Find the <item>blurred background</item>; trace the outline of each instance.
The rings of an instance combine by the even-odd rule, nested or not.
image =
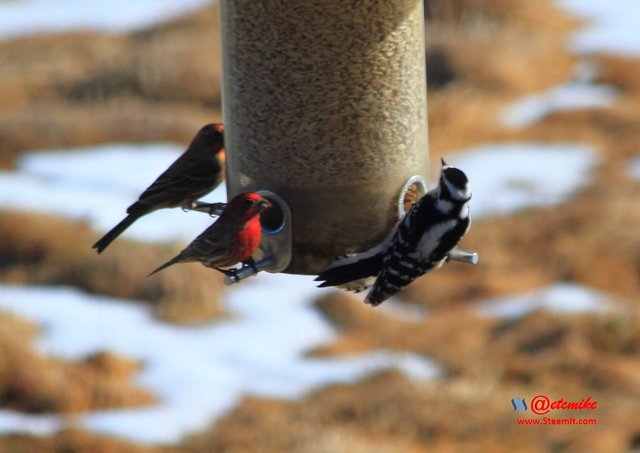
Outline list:
[[[376,310],[362,303],[362,297],[330,289],[320,291],[309,277],[264,274],[227,289],[218,275],[198,265],[180,265],[147,279],[148,272],[177,252],[212,221],[205,215],[177,210],[155,213],[141,220],[99,257],[90,246],[125,214],[126,207],[180,153],[203,124],[221,120],[219,24],[216,3],[204,0],[115,2],[31,0],[0,0],[0,451],[540,451],[631,451],[640,449],[640,326],[638,303],[640,292],[640,34],[635,23],[640,7],[629,0],[430,0],[426,8],[430,153],[434,169],[441,156],[468,173],[474,192],[471,208],[475,223],[461,245],[480,254],[479,266],[454,263],[420,280]],[[521,426],[517,420],[544,418],[511,402],[525,399],[529,407],[536,394],[567,401],[597,400],[595,410],[552,410],[547,417],[597,420],[588,425]],[[210,200],[225,200],[223,188],[209,196]]]

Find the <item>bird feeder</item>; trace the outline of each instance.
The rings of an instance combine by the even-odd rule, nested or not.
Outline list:
[[[273,271],[301,274],[316,274],[340,255],[363,251],[382,241],[400,216],[408,183],[423,191],[428,172],[428,153],[424,18],[422,0],[220,0],[223,55],[223,111],[227,160],[227,186],[229,197],[246,190],[277,194],[279,208],[263,217],[265,245],[288,241],[291,247],[276,247],[275,253],[288,254]]]

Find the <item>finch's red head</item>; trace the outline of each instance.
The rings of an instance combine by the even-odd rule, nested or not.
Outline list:
[[[271,207],[271,203],[256,193],[250,192],[246,192],[235,196],[229,203],[223,214],[227,212],[241,216],[244,220],[248,220],[258,215],[267,208]]]

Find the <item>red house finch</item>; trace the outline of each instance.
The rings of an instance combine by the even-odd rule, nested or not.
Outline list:
[[[223,181],[225,155],[223,137],[224,128],[222,124],[206,124],[197,134],[185,152],[143,192],[135,203],[128,207],[126,217],[92,246],[100,253],[117,237],[138,219],[143,216],[158,209],[165,208],[181,207],[188,208],[198,199],[215,189]]]
[[[149,274],[149,276],[169,266],[178,263],[199,261],[205,266],[218,270],[226,275],[233,274],[234,270],[226,270],[221,268],[230,267],[240,262],[246,265],[253,265],[252,255],[258,247],[261,239],[261,232],[260,213],[272,205],[257,193],[240,193],[231,200],[217,221],[197,237],[179,254]]]

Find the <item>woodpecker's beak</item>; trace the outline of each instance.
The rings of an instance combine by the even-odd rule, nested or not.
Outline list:
[[[448,165],[442,157],[441,159],[441,163],[442,167],[448,166]]]

